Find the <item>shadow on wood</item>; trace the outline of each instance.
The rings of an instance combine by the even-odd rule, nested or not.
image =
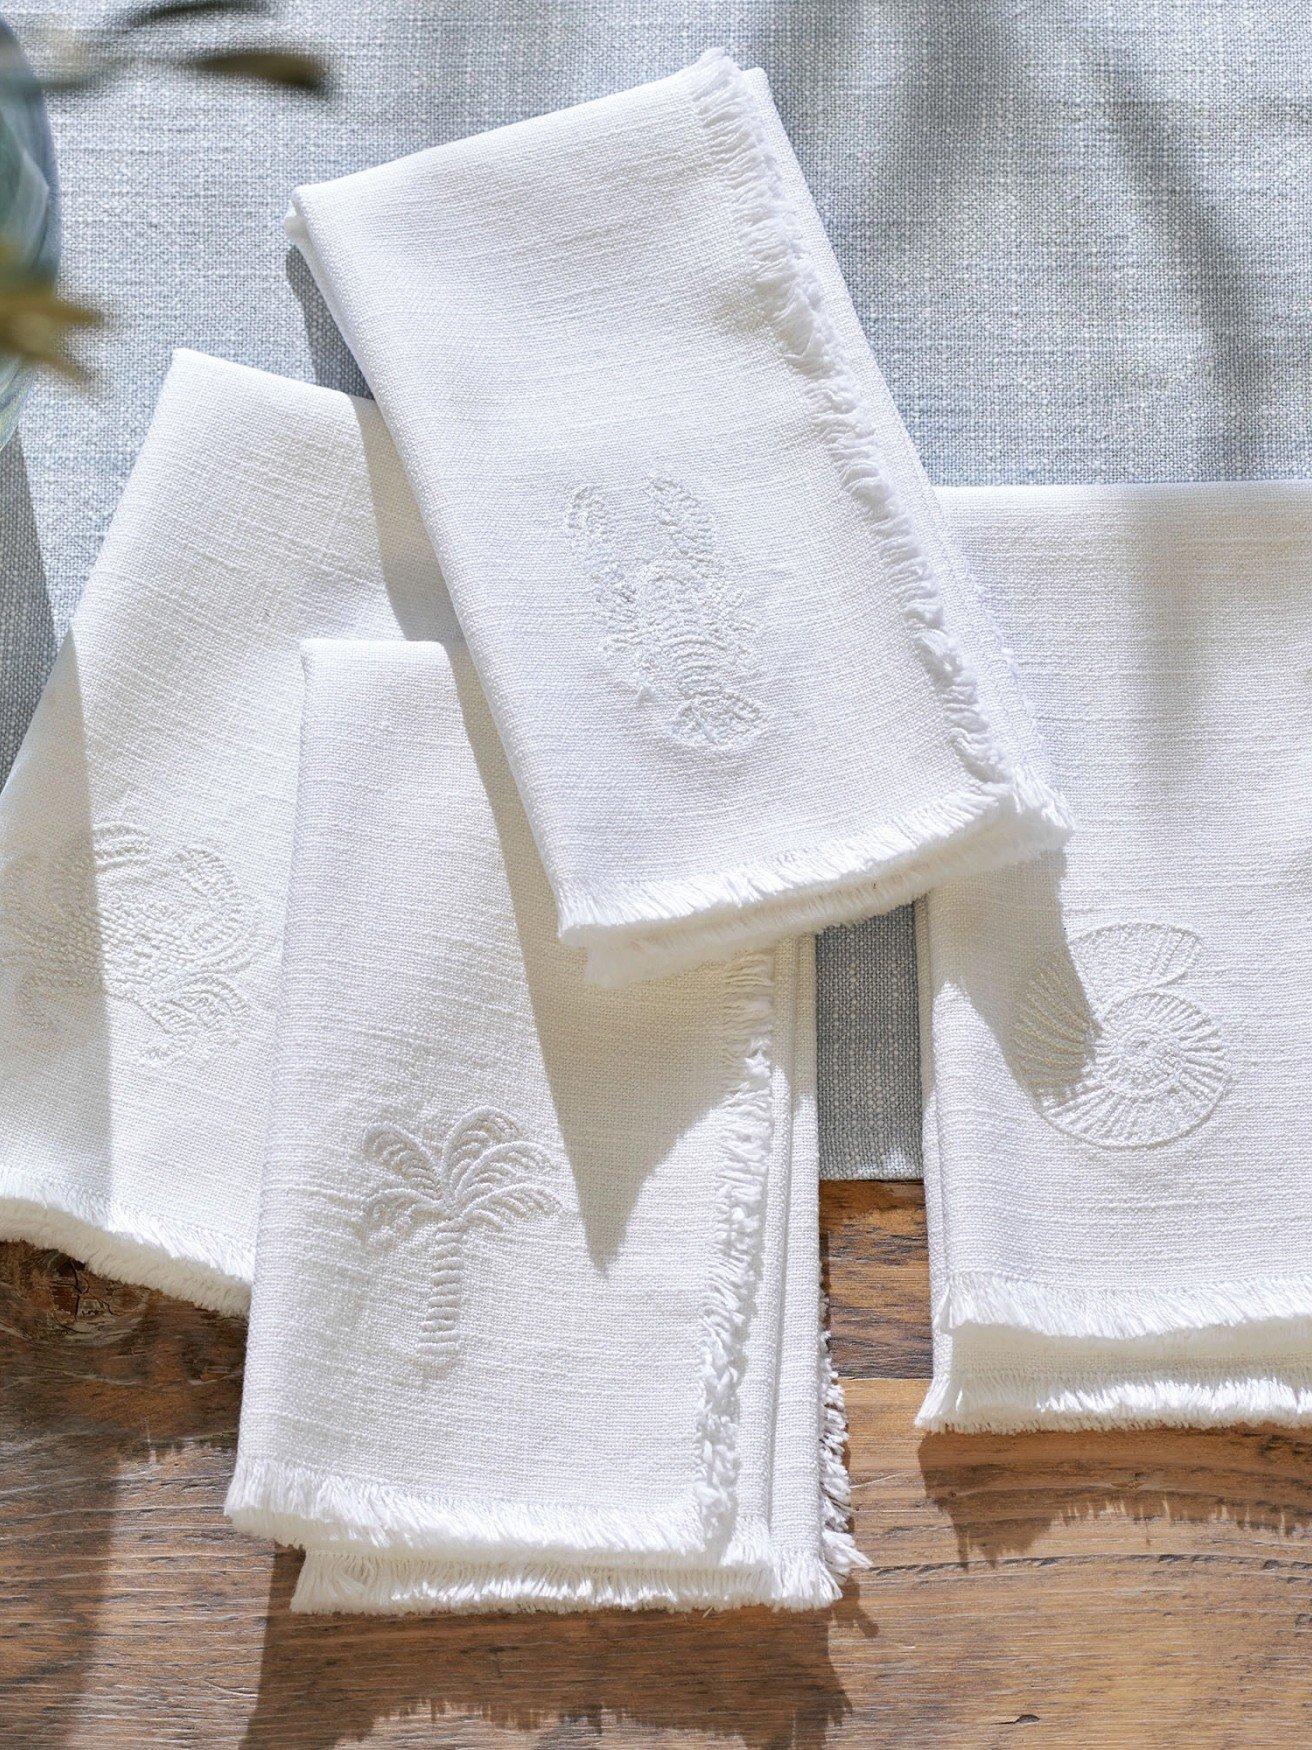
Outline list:
[[[1032,1549],[1053,1528],[1114,1516],[1132,1525],[1225,1526],[1239,1532],[1293,1536],[1312,1527],[1312,1438],[1278,1430],[1174,1430],[1012,1435],[930,1435],[921,1440],[917,1454],[927,1499],[952,1521],[962,1564],[977,1554],[990,1564]]]
[[[434,1722],[480,1720],[495,1728],[548,1733],[537,1744],[585,1742],[620,1724],[657,1736],[667,1731],[734,1740],[755,1750],[777,1746],[820,1747],[852,1709],[829,1652],[830,1615],[783,1616],[762,1610],[686,1616],[608,1612],[560,1616],[533,1615],[436,1619],[296,1616],[287,1611],[300,1557],[281,1551],[273,1565],[256,1707],[243,1743],[261,1750],[314,1750],[369,1737],[376,1721],[420,1718]],[[558,1740],[551,1728],[574,1728]]]
[[[44,1737],[34,1727],[74,1713],[82,1677],[97,1649],[105,1581],[111,1562],[121,1484],[171,1450],[203,1444],[234,1446],[244,1334],[239,1323],[95,1275],[58,1252],[0,1244],[0,1372],[4,1379],[0,1432],[5,1474],[0,1490],[0,1607],[8,1631],[0,1636],[0,1716],[11,1711],[16,1695],[39,1686],[53,1711],[31,1714],[32,1743]]]

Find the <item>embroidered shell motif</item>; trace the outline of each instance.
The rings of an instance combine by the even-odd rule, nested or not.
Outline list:
[[[676,480],[655,475],[644,483],[647,505],[638,512],[591,486],[575,493],[567,506],[566,527],[592,578],[596,600],[606,631],[604,650],[615,671],[649,708],[664,730],[682,745],[721,748],[743,746],[761,733],[767,716],[750,689],[758,670],[755,629],[746,613],[743,596],[725,569],[713,520],[702,500]]]
[[[1189,931],[1155,923],[1118,923],[1089,930],[1071,939],[1066,950],[1040,963],[1024,989],[1015,1037],[1017,1064],[1043,1116],[1057,1128],[1099,1147],[1114,1148],[1152,1146],[1177,1139],[1196,1129],[1211,1115],[1230,1081],[1226,1050],[1217,1025],[1202,1007],[1173,989],[1200,955],[1201,941]]]
[[[547,1150],[524,1139],[514,1119],[494,1108],[480,1108],[456,1121],[436,1158],[424,1143],[398,1125],[382,1124],[368,1131],[362,1144],[363,1156],[387,1181],[366,1199],[356,1224],[363,1239],[376,1244],[403,1241],[422,1227],[431,1232],[431,1278],[417,1343],[423,1364],[432,1371],[445,1371],[458,1354],[466,1243],[474,1234],[501,1234],[515,1224],[559,1212],[561,1201],[541,1179],[557,1165]]]
[[[257,942],[253,915],[226,862],[205,847],[161,848],[139,829],[119,826],[99,828],[46,858],[34,854],[15,857],[0,873],[0,965],[16,968],[21,976],[18,999],[21,1014],[36,1031],[54,1036],[76,1031],[88,998],[101,997],[133,1006],[155,1025],[139,1056],[154,1066],[201,1059],[238,1036],[249,1006],[233,976],[250,963]]]

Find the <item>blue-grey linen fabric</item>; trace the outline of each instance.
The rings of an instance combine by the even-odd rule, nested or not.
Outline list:
[[[339,92],[326,104],[143,67],[106,89],[56,98],[52,108],[64,186],[67,285],[115,314],[97,354],[102,383],[92,396],[43,384],[0,466],[0,769],[7,769],[142,436],[173,345],[183,344],[277,372],[360,390],[348,355],[279,226],[290,188],[667,74],[715,42],[766,70],[877,356],[932,478],[949,483],[1287,476],[1312,470],[1312,13],[1288,0],[624,0],[295,0],[269,24],[241,20],[240,33],[316,46],[333,59]],[[821,941],[819,1016],[822,1169],[831,1177],[915,1176],[920,1158],[914,951],[908,916],[829,932]],[[158,43],[211,41],[223,32],[211,19],[170,26]],[[7,15],[30,44],[52,9],[20,4]],[[104,7],[61,3],[62,24],[96,23]]]

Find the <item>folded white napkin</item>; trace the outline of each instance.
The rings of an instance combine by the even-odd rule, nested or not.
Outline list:
[[[1312,881],[1312,483],[988,490],[944,493],[950,522],[1010,639],[1080,827],[1064,857],[934,891],[921,908],[920,958],[926,1028],[926,1176],[934,1270],[935,1374],[921,1424],[962,1429],[1312,1420],[1312,1128],[1308,1116],[1312,991],[1307,922]]]
[[[270,1145],[263,1193],[239,1452],[227,1510],[242,1528],[312,1548],[294,1609],[440,1610],[829,1603],[858,1557],[846,1529],[841,1401],[820,1336],[810,939],[626,992],[598,990],[556,938],[551,893],[468,656],[438,644],[309,643],[301,769]]]
[[[948,539],[916,456],[874,363],[762,76],[715,52],[671,79],[297,192],[289,224],[377,397],[413,484],[523,797],[557,902],[561,939],[587,950],[589,975],[608,983],[655,976],[894,906],[946,878],[1014,859],[1061,840],[1067,824],[1018,693]]]
[[[451,623],[435,562],[380,417],[371,404],[184,352],[176,355],[147,438],[0,803],[0,1236],[60,1246],[107,1272],[229,1311],[248,1300],[294,803],[301,680],[299,642],[306,635],[431,636]]]

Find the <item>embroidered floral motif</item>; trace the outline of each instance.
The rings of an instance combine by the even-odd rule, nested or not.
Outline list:
[[[1211,1115],[1229,1082],[1227,1055],[1218,1027],[1202,1007],[1168,988],[1187,974],[1202,948],[1198,936],[1181,929],[1153,923],[1117,923],[1089,930],[1071,939],[1064,951],[1040,962],[1024,989],[1015,1039],[1017,1064],[1041,1112],[1057,1128],[1103,1148],[1159,1145],[1190,1133]]]
[[[450,1366],[459,1350],[465,1241],[479,1230],[500,1235],[514,1222],[559,1212],[560,1200],[539,1178],[556,1164],[544,1148],[525,1140],[516,1122],[503,1112],[486,1107],[468,1113],[453,1125],[437,1158],[419,1139],[397,1125],[383,1124],[368,1131],[361,1148],[366,1160],[383,1173],[389,1182],[366,1198],[356,1225],[363,1239],[402,1241],[422,1226],[432,1231],[432,1268],[429,1292],[417,1342],[424,1365],[438,1372]]]
[[[226,862],[205,847],[160,848],[143,832],[128,826],[98,828],[46,858],[33,854],[17,856],[0,873],[0,964],[20,970],[19,1009],[31,1026],[50,1036],[75,1031],[89,998],[101,997],[133,1005],[156,1025],[140,1056],[153,1066],[200,1059],[238,1036],[249,1005],[231,976],[250,964],[255,945],[254,918]]]
[[[590,486],[574,494],[567,507],[566,526],[592,577],[596,598],[606,630],[604,649],[617,674],[651,707],[665,729],[681,744],[706,747],[736,747],[755,739],[765,724],[765,711],[748,690],[757,670],[755,629],[723,563],[713,521],[704,503],[684,485],[668,477],[654,476],[645,481],[646,506],[640,511]]]

